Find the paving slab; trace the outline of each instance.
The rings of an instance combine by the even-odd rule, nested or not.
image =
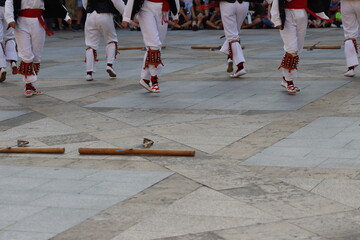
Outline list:
[[[70,168],[28,167],[6,167],[1,167],[2,171],[0,187],[1,191],[0,198],[0,212],[1,210],[0,222],[5,222],[1,229],[3,237],[14,235],[16,240],[18,235],[18,231],[32,234],[43,233],[43,236],[54,236],[59,233],[112,206],[125,200],[167,177],[172,174],[169,172],[153,172],[135,171],[105,170]],[[104,192],[104,185],[109,187]]]
[[[344,148],[349,144],[357,139],[358,135],[357,132],[360,128],[359,123],[360,118],[330,117],[322,117],[293,133],[278,143],[264,150],[260,153],[246,160],[242,165],[271,166],[282,166],[305,167],[333,168],[352,169],[359,169],[358,163],[360,155],[360,151],[357,149]],[[302,147],[296,144],[306,145],[306,147]]]
[[[0,113],[0,121],[2,121],[17,117],[28,113],[31,111],[5,111],[1,110]]]
[[[240,110],[296,110],[347,83],[347,81],[327,82],[328,81],[299,83],[299,87],[307,90],[299,98],[294,98],[279,89],[279,82],[259,81],[251,82],[247,81],[225,82],[214,81],[206,82],[194,82],[179,88],[180,83],[175,81],[160,84],[162,91],[166,92],[165,96],[160,95],[144,94],[143,90],[139,90],[131,93],[105,100],[85,106],[85,107],[120,108],[128,107],[132,108],[151,109],[197,109]],[[239,100],[237,97],[235,102],[231,101],[227,101],[229,98],[234,100],[234,96],[241,96]],[[195,92],[198,94],[190,94]]]

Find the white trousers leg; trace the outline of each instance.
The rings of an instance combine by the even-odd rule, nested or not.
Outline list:
[[[235,1],[235,3],[231,3],[223,1],[221,1],[220,4],[221,17],[227,42],[236,41],[240,40],[239,34],[241,25],[246,17],[249,7],[249,3],[244,1],[241,5],[239,2]],[[232,47],[233,61],[236,65],[241,62],[245,62],[245,60],[241,46],[238,41],[237,42],[232,43]],[[221,49],[221,52],[228,54],[228,49],[226,52],[225,47],[227,47],[223,45],[224,49]]]
[[[229,54],[229,43],[227,39],[226,38],[222,46],[221,45],[221,49],[219,51],[227,55]]]
[[[0,45],[1,43],[2,47],[0,47],[0,68],[6,68],[6,57],[4,52],[5,50],[5,42],[4,44],[5,37],[5,33],[7,26],[4,16],[5,9],[4,7],[0,7]]]
[[[284,69],[283,67],[282,71],[283,75],[287,82],[288,81],[294,81],[298,76],[298,71],[295,69],[294,69],[289,72],[289,70],[288,69]]]
[[[145,1],[139,13],[138,18],[144,42],[147,49],[149,48],[153,50],[161,50],[161,48],[166,36],[168,24],[163,22],[162,15],[162,3],[156,3],[144,0]],[[145,78],[150,75],[153,76],[161,74],[162,65],[161,64],[156,67],[153,65],[149,65],[149,68],[144,69],[147,52],[145,54],[143,66],[141,72],[141,76],[144,80],[149,78]]]
[[[13,37],[13,39],[9,39],[5,41],[5,46],[6,60],[9,61],[17,61],[17,54],[16,47],[16,43],[14,39]]]
[[[358,55],[354,42],[350,39],[346,40],[345,39],[344,46],[344,50],[346,62],[347,67],[358,66],[359,64]]]
[[[4,45],[5,33],[7,25],[4,18],[4,7],[0,7],[0,44],[2,45],[0,48],[0,68],[6,68],[6,59],[4,51]]]
[[[19,57],[21,58],[21,60],[27,63],[35,62],[36,63],[40,63],[41,59],[42,51],[44,46],[45,40],[45,30],[40,24],[37,18],[31,18],[19,17],[17,21],[17,26],[14,32],[17,41]],[[27,76],[27,77],[23,76],[23,80],[27,83],[30,82],[34,82],[38,79],[36,75]]]
[[[101,40],[101,35],[103,36],[106,43],[107,63],[113,63],[115,58],[115,51],[116,51],[114,42],[118,43],[116,31],[113,22],[113,14],[107,13],[97,13],[95,10],[94,12],[87,14],[87,19],[85,23],[85,43],[87,48],[91,48],[97,51]],[[86,54],[86,70],[89,71],[95,72],[95,63],[94,56],[91,49],[91,51],[87,49]]]
[[[286,19],[284,29],[280,30],[280,34],[284,43],[284,51],[290,53],[299,55],[303,49],[305,38],[307,27],[307,12],[303,9],[286,9]],[[283,69],[283,75],[287,81],[292,81],[296,79],[299,72],[295,69],[289,72],[287,69]]]
[[[92,48],[88,48],[86,51],[86,72],[96,72],[95,61],[94,50]]]
[[[107,60],[107,64],[113,64],[115,59],[117,49],[116,48],[116,44],[113,42],[106,44],[106,52]]]
[[[344,32],[345,42],[344,50],[346,61],[347,67],[356,66],[359,64],[358,58],[358,54],[356,50],[352,40],[346,40],[352,38],[357,39],[359,35],[360,19],[360,1],[342,1],[341,6],[342,20]]]

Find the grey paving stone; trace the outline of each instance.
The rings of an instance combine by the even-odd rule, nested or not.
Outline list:
[[[35,206],[48,207],[68,209],[86,209],[99,210],[103,210],[113,205],[126,199],[128,196],[115,195],[116,193],[107,196],[105,195],[101,196],[98,192],[96,195],[63,193],[51,193],[39,199],[32,201],[30,205]],[[127,188],[132,186],[125,185],[124,183],[123,188]],[[139,191],[145,188],[140,189],[136,189]]]
[[[309,231],[303,229],[299,227],[285,222],[286,223],[274,223],[260,224],[252,226],[243,227],[223,230],[214,232],[217,234],[227,240],[237,240],[241,239],[248,240],[252,239],[261,240],[295,240],[299,239],[314,240],[321,240],[321,237]]]
[[[0,204],[8,204],[15,205],[13,204],[24,205],[29,204],[30,202],[40,198],[46,195],[46,193],[42,192],[35,192],[30,190],[28,191],[12,191],[4,190],[0,192]]]
[[[326,179],[317,186],[317,187],[312,190],[313,193],[318,194],[325,197],[347,205],[356,208],[360,207],[359,197],[360,199],[360,180],[334,179]]]
[[[360,140],[357,140],[355,139],[351,141],[343,147],[346,149],[356,150],[359,149],[360,144]]]
[[[352,126],[354,123],[359,121],[359,118],[357,117],[321,117],[317,119],[309,124],[308,123],[308,127],[323,128],[327,129],[331,127],[340,128],[346,128]]]
[[[42,233],[38,233],[29,231],[25,232],[21,231],[8,231],[4,232],[0,232],[0,240],[36,240],[47,240],[54,236],[56,234]]]
[[[1,229],[8,227],[6,226],[10,226],[15,222],[10,221],[0,221],[0,230],[3,230]]]
[[[75,225],[96,214],[99,210],[83,209],[77,209],[55,208],[48,208],[40,212],[24,219],[11,226],[11,230],[36,232],[43,233],[59,233]]]
[[[0,166],[0,177],[6,177],[14,175],[20,172],[26,170],[24,169],[28,169],[26,167],[14,166]]]
[[[360,156],[360,148],[357,147],[357,143],[360,133],[356,133],[358,128],[360,131],[359,118],[351,117],[323,117],[316,120],[304,127],[298,130],[284,139],[262,151],[262,152],[248,159],[241,164],[245,165],[268,166],[305,167],[329,168],[338,169],[358,169],[358,159]]]
[[[323,128],[309,127],[307,126],[297,131],[289,136],[287,137],[289,138],[293,138],[312,139],[326,139],[331,138],[338,134],[339,133],[345,129],[343,128],[327,128],[325,131]]]
[[[353,211],[343,212],[318,216],[308,217],[299,219],[289,220],[290,223],[295,225],[303,229],[319,235],[323,239],[327,239],[331,238],[336,239],[341,239],[346,236],[352,235],[356,235],[360,234],[359,227],[359,213],[358,209]]]
[[[82,179],[78,180],[60,179],[52,179],[47,181],[47,183],[34,188],[35,191],[48,192],[54,192],[61,193],[59,192],[66,193],[80,193],[93,186],[99,183],[97,182],[99,181],[86,181]]]
[[[0,107],[5,107],[14,106],[18,106],[18,104],[12,102],[0,97]]]
[[[263,81],[249,82],[245,81],[239,82],[217,82],[213,81],[207,82],[209,86],[204,86],[204,82],[193,82],[190,86],[186,84],[186,93],[182,93],[183,89],[178,87],[182,85],[180,82],[173,81],[167,82],[161,84],[161,88],[165,95],[161,94],[154,97],[154,94],[144,94],[143,90],[134,91],[134,92],[111,98],[85,106],[85,107],[114,108],[142,108],[146,109],[150,108],[187,109],[207,109],[208,104],[205,104],[206,101],[212,99],[215,94],[219,101],[213,103],[209,109],[248,110],[294,110],[298,109],[343,85],[349,82],[343,81],[331,82],[332,86],[326,85],[328,81],[323,81],[315,84],[312,82],[307,83],[308,87],[307,91],[295,98],[287,94],[283,91],[279,91],[279,82],[269,81]],[[249,96],[246,98],[240,98],[237,102],[224,107],[224,100],[220,98],[223,92],[225,100],[230,94],[241,96]],[[221,86],[221,90],[214,90],[217,84]],[[324,84],[325,88],[318,88],[318,84]],[[224,86],[228,86],[228,91],[224,91]],[[196,96],[188,92],[197,92]],[[174,87],[170,86],[175,84],[179,85]]]
[[[155,180],[162,179],[171,175],[173,173],[165,172],[148,172],[138,171],[118,170],[102,170],[87,177],[82,180],[93,181],[99,181],[104,182],[102,181],[115,182],[133,182],[137,180],[143,179],[150,182],[150,181]]]
[[[71,134],[59,135],[48,137],[41,137],[36,139],[38,140],[48,145],[48,146],[66,144],[72,143],[87,142],[93,141],[97,141],[100,140],[96,138],[87,133],[80,133],[76,134]]]
[[[84,191],[82,194],[95,195],[100,195],[119,196],[124,200],[129,197],[149,187],[155,183],[153,182],[144,181],[140,183],[138,182],[134,182],[128,181],[130,182],[104,182],[90,188]]]
[[[0,189],[3,190],[9,190],[13,191],[24,190],[29,190],[37,187],[48,182],[48,179],[44,179],[38,178],[37,179],[31,178],[11,177],[5,177],[7,178],[2,178],[0,182]]]
[[[308,148],[312,148],[315,146],[320,149],[344,148],[348,148],[351,149],[352,147],[356,148],[356,143],[349,145],[353,141],[349,139],[322,139],[320,140],[316,138],[312,139],[296,138],[286,138],[272,145],[274,147],[291,147]]]
[[[283,147],[278,147],[274,146],[270,148],[266,149],[262,152],[263,155],[270,156],[275,156],[273,157],[280,156],[285,156],[295,158],[304,157],[312,151],[313,149],[309,147],[306,148],[302,147],[298,147],[295,145],[294,144],[291,148],[290,146],[285,148]]]
[[[12,111],[0,110],[0,122],[6,120],[14,118],[31,112],[32,111]]]
[[[334,156],[330,158],[329,158],[323,162],[317,167],[321,168],[325,168],[340,169],[353,169],[360,170],[360,162],[359,158],[348,158],[348,159],[343,157],[339,158],[335,158]]]
[[[305,190],[310,191],[320,183],[322,182],[322,179],[303,178],[281,178],[281,180],[287,183],[295,186]]]
[[[359,157],[360,153],[360,151],[358,150],[352,150],[341,148],[334,148],[330,149],[315,149],[308,154],[307,157],[312,158],[318,158],[316,157],[325,158],[334,158],[343,159],[354,158],[354,159]]]
[[[19,205],[12,205],[8,204],[10,205],[0,205],[0,211],[1,213],[0,218],[0,222],[3,221],[7,221],[16,222],[22,219],[37,213],[45,209],[46,207],[23,206]]]
[[[316,167],[327,159],[326,157],[303,157],[305,158],[297,157],[297,158],[289,156],[270,156],[261,153],[251,157],[242,163],[242,165],[257,166],[275,166],[282,167],[280,166],[287,167],[300,167],[311,168]]]
[[[165,238],[161,238],[161,240],[225,240],[225,239],[216,234],[212,232],[204,232],[206,233],[192,234],[180,236],[170,237]],[[159,238],[158,240],[160,240]]]
[[[17,174],[16,177],[38,178],[53,179],[71,179],[76,180],[82,179],[99,171],[100,170],[88,169],[81,169],[61,168],[39,167],[28,167],[27,169]]]

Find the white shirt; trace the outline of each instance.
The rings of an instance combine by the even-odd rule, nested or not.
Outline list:
[[[21,0],[21,9],[19,10],[28,9],[45,9],[44,6],[44,1],[42,0]],[[6,0],[5,5],[5,19],[7,23],[14,22],[15,22],[14,17],[14,11],[13,4],[13,0]]]

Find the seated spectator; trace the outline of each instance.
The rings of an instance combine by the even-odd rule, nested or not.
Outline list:
[[[83,27],[85,21],[84,17],[86,17],[86,14],[84,14],[84,9],[81,0],[76,0],[76,23],[73,27],[74,30],[81,30]]]
[[[192,30],[196,31],[202,27],[200,26],[204,26],[204,20],[208,18],[209,14],[209,12],[206,8],[206,10],[200,10],[200,6],[203,6],[204,4],[205,3],[201,0],[194,0],[193,3],[194,14],[192,18]]]
[[[264,9],[262,18],[263,28],[274,28],[274,24],[271,21],[269,17],[270,5],[267,1],[264,1],[263,5]]]
[[[182,1],[180,1],[179,17],[178,21],[179,20],[177,24],[170,20],[169,19],[169,24],[172,28],[174,30],[178,30],[187,29],[191,24],[191,20],[187,11],[185,8],[185,3]]]
[[[330,22],[319,19],[314,17],[315,16],[310,15],[308,21],[308,27],[311,28],[325,28],[330,26],[331,24]]]
[[[222,21],[221,18],[220,9],[217,5],[214,9],[214,11],[211,16],[209,20],[206,20],[206,26],[210,28],[208,29],[222,29],[223,27]]]
[[[335,17],[335,19],[333,23],[335,25],[338,27],[342,27],[342,16],[340,8],[340,5],[339,8],[338,12],[336,12]]]
[[[192,19],[193,16],[195,16],[195,13],[193,5],[193,0],[180,0],[180,5],[182,1],[184,4],[184,8],[187,13],[188,13],[189,19]]]
[[[262,19],[264,15],[264,8],[262,4],[260,3],[256,3],[252,2],[250,3],[249,12],[253,13],[251,15],[251,20],[250,22],[248,18],[245,18],[244,22],[241,28],[244,29],[254,29],[261,28],[263,24],[262,23]]]
[[[341,12],[341,4],[340,0],[331,0],[330,4],[329,15],[330,19],[334,20],[333,21],[332,27],[341,27],[342,23]]]

